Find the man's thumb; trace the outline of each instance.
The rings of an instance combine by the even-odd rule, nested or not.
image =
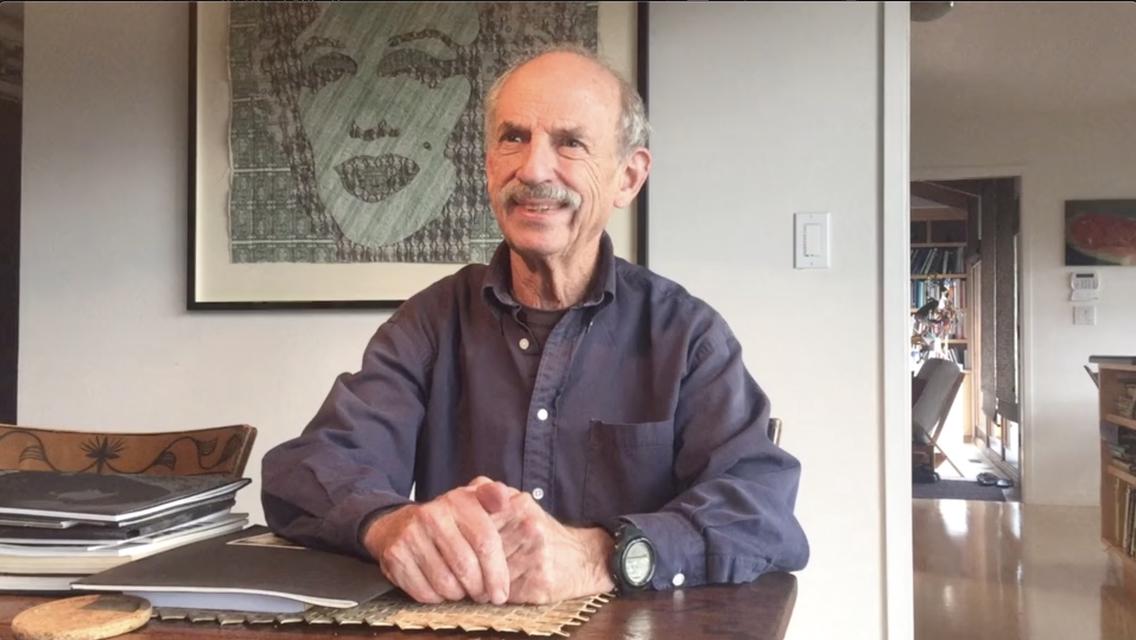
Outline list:
[[[517,492],[499,481],[479,484],[475,489],[475,493],[481,505],[488,513],[493,514],[500,513],[508,509],[510,495]]]

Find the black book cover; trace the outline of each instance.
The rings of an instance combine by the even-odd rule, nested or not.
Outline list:
[[[0,514],[22,515],[40,518],[45,517],[100,522],[118,522],[140,518],[234,492],[249,483],[249,479],[234,480],[218,475],[172,476],[47,472],[43,471],[2,471],[0,475]]]
[[[229,607],[224,601],[227,596],[237,603],[239,594],[277,597],[319,606],[351,607],[379,596],[391,589],[376,563],[349,556],[296,546],[272,534],[266,526],[254,526],[242,531],[180,547],[80,579],[74,583],[74,589],[142,593],[218,594],[215,606],[197,608],[242,609],[239,603]],[[180,606],[175,601],[164,606]]]

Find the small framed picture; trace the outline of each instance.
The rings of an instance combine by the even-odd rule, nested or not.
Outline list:
[[[1065,226],[1066,266],[1136,266],[1136,199],[1113,199],[1109,200],[1070,200],[1065,203]]]

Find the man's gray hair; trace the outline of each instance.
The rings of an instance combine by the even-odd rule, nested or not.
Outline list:
[[[490,144],[493,134],[491,127],[500,92],[507,81],[516,70],[539,57],[554,53],[570,53],[586,58],[608,72],[618,82],[620,97],[620,114],[617,133],[621,156],[626,159],[635,149],[647,146],[650,130],[650,125],[647,119],[645,106],[637,90],[612,65],[592,51],[580,45],[569,43],[557,43],[529,52],[514,60],[492,85],[484,97],[485,130],[486,144]]]

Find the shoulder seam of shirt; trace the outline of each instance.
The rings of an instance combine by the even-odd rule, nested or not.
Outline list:
[[[709,324],[704,331],[690,337],[696,344],[688,362],[688,370],[698,365],[711,353],[720,347],[727,347],[732,342],[737,342],[723,316],[707,302],[691,293],[682,285],[643,266],[631,263],[621,258],[616,258],[617,272],[624,283],[639,285],[645,288],[657,288],[660,294],[660,299],[688,309],[707,316]]]
[[[446,322],[451,315],[455,314],[459,296],[466,292],[475,297],[480,291],[480,284],[484,278],[484,271],[488,266],[481,264],[471,264],[465,266],[456,272],[440,279],[410,298],[390,317],[389,322],[409,338],[411,334],[402,323],[405,318],[402,312],[408,308],[413,309],[412,317],[422,329],[430,348],[423,353],[418,354],[420,366],[427,370],[432,367],[439,349],[437,330],[439,320]]]
[[[435,359],[434,354],[437,348],[433,337],[426,335],[429,348],[424,350],[414,349],[417,362],[416,363],[424,372],[428,373]],[[412,347],[417,345],[407,328],[398,322],[389,322],[391,330],[401,333],[406,343]]]

